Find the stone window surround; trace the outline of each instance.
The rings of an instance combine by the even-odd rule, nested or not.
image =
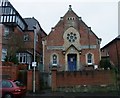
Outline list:
[[[56,65],[60,64],[59,63],[59,55],[56,53],[52,53],[50,59],[51,65],[53,65],[53,56],[56,55],[57,59],[57,64]]]
[[[72,32],[71,32],[67,34],[67,40],[70,42],[75,42],[77,38],[76,33]]]
[[[86,63],[87,65],[91,65],[94,64],[94,54],[90,52],[89,51],[86,55]],[[92,56],[92,60],[91,61],[93,62],[89,63],[88,62],[88,54],[91,54]]]
[[[70,27],[64,32],[63,36],[64,42],[63,46],[65,49],[72,45],[73,45],[78,48],[80,45],[80,41],[79,43],[80,39],[80,34],[75,28],[71,27]],[[73,42],[74,41],[71,42],[70,43],[68,38],[67,40],[68,34],[72,33],[71,32],[76,35],[75,41]],[[71,39],[73,40],[73,38]]]

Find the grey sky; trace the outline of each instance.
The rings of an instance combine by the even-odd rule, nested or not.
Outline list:
[[[51,27],[53,27],[57,24],[60,19],[60,17],[64,16],[65,14],[68,10],[69,5],[72,5],[72,8],[75,13],[80,17],[82,17],[82,19],[92,30],[99,38],[102,38],[101,48],[103,46],[115,38],[118,34],[118,0],[80,0],[63,0],[59,1],[55,0],[10,0],[10,1],[23,18],[30,17],[35,17],[39,22],[44,31],[45,31],[48,35],[51,30]]]

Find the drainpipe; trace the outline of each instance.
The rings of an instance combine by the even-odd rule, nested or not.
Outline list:
[[[45,49],[45,41],[43,39],[42,43],[43,47],[43,73],[45,69],[44,66],[45,68],[44,63],[44,57],[45,53],[44,55]]]

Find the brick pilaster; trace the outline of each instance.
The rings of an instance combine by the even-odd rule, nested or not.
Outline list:
[[[52,91],[56,91],[57,86],[56,75],[57,71],[57,67],[55,66],[53,66],[52,69],[52,83],[51,81],[52,85]]]

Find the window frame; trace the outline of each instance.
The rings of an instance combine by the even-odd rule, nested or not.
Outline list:
[[[26,34],[24,36],[24,41],[29,41],[29,36],[30,35]]]
[[[25,53],[17,53],[16,56],[18,59],[19,63],[27,63],[27,54]]]
[[[57,55],[55,53],[52,57],[52,64],[57,64]]]
[[[10,34],[10,28],[6,26],[4,26],[4,31],[3,36],[6,37]]]
[[[94,55],[91,53],[87,53],[86,56],[86,63],[87,65],[91,65],[94,64]],[[91,57],[90,58],[87,56],[91,55]],[[90,61],[90,62],[89,63],[89,61]]]
[[[1,61],[5,61],[4,60],[7,55],[7,49],[2,48],[4,49],[2,49],[2,54]]]
[[[67,35],[66,39],[67,37],[67,39],[70,43],[74,43],[77,39],[77,34],[74,32],[69,32]]]
[[[58,66],[59,62],[59,55],[57,53],[53,53],[50,58],[51,64],[50,65],[54,66]],[[54,56],[56,56],[56,61],[54,60],[53,59]]]

